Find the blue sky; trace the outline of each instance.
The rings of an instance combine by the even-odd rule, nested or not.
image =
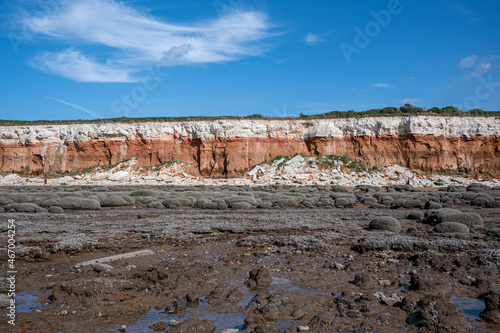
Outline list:
[[[0,83],[0,119],[89,119],[127,116],[128,117],[258,114],[281,117],[320,113],[335,110],[365,110],[408,103],[424,107],[455,105],[465,110],[477,107],[487,110],[500,110],[500,20],[500,2],[496,0],[475,1],[457,0],[360,0],[356,1],[282,0],[190,0],[176,1],[154,0],[43,0],[1,1],[0,51],[2,79]]]

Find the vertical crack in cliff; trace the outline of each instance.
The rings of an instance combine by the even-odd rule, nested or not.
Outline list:
[[[217,150],[217,146],[214,146],[212,150],[212,160],[209,164],[211,167],[211,169],[209,173],[209,177],[212,177],[213,172],[217,163],[217,155],[216,157]]]

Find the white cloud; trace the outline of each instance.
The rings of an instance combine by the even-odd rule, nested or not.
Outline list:
[[[391,84],[381,83],[380,83],[373,84],[374,87],[379,88],[392,88],[392,85]]]
[[[66,0],[61,2],[57,11],[52,11],[41,16],[31,15],[24,17],[23,23],[38,35],[44,35],[72,46],[76,45],[89,46],[105,46],[108,53],[107,59],[97,62],[81,52],[70,49],[59,52],[45,53],[38,57],[35,62],[39,68],[79,81],[100,82],[129,82],[138,80],[133,74],[146,66],[157,64],[166,66],[211,63],[233,61],[244,57],[262,54],[265,50],[259,42],[270,36],[270,26],[265,15],[256,11],[231,11],[214,20],[188,24],[172,24],[138,11],[122,3],[111,0]],[[69,74],[72,66],[76,66],[83,77]],[[57,65],[54,60],[62,59],[65,65]]]
[[[465,58],[462,58],[459,64],[458,63],[458,67],[463,68],[469,68],[473,67],[477,60],[478,56],[476,55],[472,55]]]
[[[77,50],[71,49],[67,49],[61,52],[45,52],[38,55],[31,63],[35,67],[47,72],[62,76],[78,82],[96,82],[100,83],[117,82],[132,82],[136,81],[131,76],[133,71],[125,66],[120,66],[116,64],[100,64],[87,57]]]
[[[475,22],[480,21],[480,18],[475,15],[475,12],[468,8],[466,5],[457,3],[455,5],[455,10],[464,16],[468,17],[470,21],[471,22]]]
[[[325,39],[315,34],[309,33],[305,36],[305,42],[310,45],[311,45],[323,42],[325,41]]]
[[[486,73],[491,70],[494,66],[494,62],[500,58],[500,56],[485,56],[481,57],[476,55],[472,55],[465,58],[462,58],[457,66],[463,69],[471,69],[472,71],[468,73],[463,75],[463,79],[468,79],[480,76]]]
[[[405,98],[401,100],[398,100],[394,101],[398,104],[414,104],[420,101],[420,99],[416,98]]]

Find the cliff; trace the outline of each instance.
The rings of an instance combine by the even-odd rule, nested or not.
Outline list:
[[[475,117],[449,117],[406,116],[402,117],[385,117],[300,120],[234,120],[107,124],[46,125],[30,126],[0,126],[0,171],[35,175],[51,170],[58,172],[74,171],[98,164],[113,164],[127,158],[138,157],[141,165],[152,166],[171,160],[175,160],[192,164],[191,173],[213,177],[234,177],[243,175],[255,165],[278,156],[292,156],[298,153],[313,155],[345,155],[369,168],[377,167],[381,168],[393,164],[430,172],[441,172],[452,171],[488,177],[500,177],[500,119]]]

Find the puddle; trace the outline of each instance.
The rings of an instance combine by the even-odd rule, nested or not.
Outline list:
[[[253,299],[257,294],[257,292],[250,293],[248,294],[242,291],[242,292],[244,295],[241,301],[240,301],[236,304],[245,308],[248,306],[248,305]]]
[[[34,311],[34,310],[43,306],[44,304],[49,302],[48,298],[45,302],[40,302],[43,298],[42,294],[38,293],[18,292],[20,293],[16,293],[16,308],[18,312],[23,313]]]
[[[481,320],[479,316],[480,312],[481,312],[485,309],[485,305],[484,300],[479,299],[475,298],[463,297],[452,296],[450,299],[450,303],[457,305],[462,309],[465,315],[465,319],[472,321]]]
[[[305,293],[309,294],[322,295],[331,296],[331,293],[319,292],[315,290],[302,287],[295,286],[293,285],[291,280],[287,279],[274,278],[271,284],[271,289],[274,293],[274,291],[283,290],[293,292]]]
[[[141,332],[154,332],[149,327],[158,322],[163,321],[168,324],[170,320],[175,320],[180,323],[189,318],[207,319],[213,322],[217,327],[214,333],[220,333],[226,329],[234,328],[239,330],[243,329],[244,320],[246,316],[245,314],[237,313],[212,313],[206,310],[207,306],[203,306],[201,302],[199,308],[188,308],[184,317],[180,317],[171,314],[167,314],[164,309],[160,310],[152,309],[145,315],[140,318],[135,325],[129,326],[126,328],[127,333],[132,332],[140,333]]]
[[[485,308],[484,300],[476,298],[465,297],[451,296],[450,299],[450,303],[458,305],[464,313],[465,320],[469,322],[472,326],[475,333],[487,333],[500,332],[500,325],[498,325],[487,323],[482,320],[479,315]]]
[[[276,322],[276,326],[280,329],[289,329],[292,325],[300,322],[301,321],[293,320],[280,320]]]
[[[311,289],[300,287],[288,285],[286,286],[284,286],[281,288],[280,289],[293,292],[306,293],[310,294],[319,295],[332,296],[332,294],[331,293],[321,292],[316,291]]]

